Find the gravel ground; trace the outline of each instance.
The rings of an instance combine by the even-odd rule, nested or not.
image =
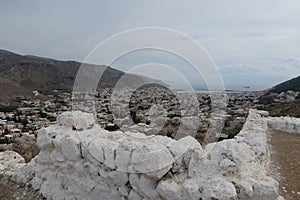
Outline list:
[[[31,191],[27,188],[6,180],[0,179],[0,200],[41,200],[43,199],[37,192]]]
[[[287,200],[296,200],[300,199],[300,134],[292,134],[280,131],[269,130],[269,136],[268,140],[270,147],[270,171],[271,175],[279,182],[279,191],[282,196]]]

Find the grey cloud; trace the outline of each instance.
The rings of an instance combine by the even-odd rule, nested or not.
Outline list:
[[[300,69],[300,59],[296,57],[290,57],[288,58],[283,60],[284,62],[293,67],[297,69]]]
[[[245,73],[249,74],[250,73],[254,73],[259,72],[258,68],[254,65],[250,64],[236,64],[229,66],[224,66],[220,68],[221,72],[226,73]]]
[[[205,47],[218,66],[232,66],[221,68],[222,72],[227,74],[226,83],[233,81],[229,75],[244,74],[249,76],[254,85],[257,73],[266,75],[264,84],[260,86],[261,90],[274,82],[269,73],[274,75],[282,69],[274,64],[286,65],[289,72],[284,72],[283,80],[298,72],[299,74],[299,63],[295,60],[282,61],[282,58],[288,58],[300,53],[300,29],[298,25],[300,16],[299,10],[300,2],[291,0],[264,0],[242,1],[236,0],[222,1],[214,0],[210,1],[198,0],[187,1],[157,0],[148,1],[144,0],[120,1],[89,0],[43,1],[34,0],[20,1],[14,0],[10,1],[0,1],[0,47],[9,50],[24,54],[31,54],[65,60],[69,59],[82,61],[91,50],[99,43],[110,36],[124,30],[140,27],[150,26],[171,28],[185,33],[191,36]],[[132,65],[132,59],[124,59],[124,65]],[[174,45],[180,45],[182,41],[174,41]],[[244,84],[242,80],[234,84]],[[239,65],[235,63],[249,63]],[[160,60],[164,59],[162,55]]]

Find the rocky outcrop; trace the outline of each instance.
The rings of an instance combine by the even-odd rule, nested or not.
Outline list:
[[[147,136],[141,133],[121,132],[109,132],[102,129],[91,121],[93,116],[79,112],[65,113],[58,118],[58,125],[51,126],[40,130],[38,136],[37,143],[41,150],[38,156],[12,176],[13,181],[30,184],[33,189],[37,190],[48,199],[185,199],[278,199],[278,183],[273,179],[267,176],[267,149],[266,138],[267,120],[255,110],[251,110],[243,129],[234,139],[209,144],[204,148],[193,138],[189,136],[182,138],[177,141],[163,136]]]
[[[17,171],[23,168],[26,164],[24,158],[17,153],[9,150],[4,152],[0,152],[0,199],[3,200],[9,199],[28,200],[34,199],[37,200],[42,200],[43,198],[39,193],[39,191],[32,191],[28,186],[27,188],[25,184],[17,184],[16,182],[12,181],[12,177],[14,177],[15,176]],[[31,174],[31,177],[33,177],[33,174]]]
[[[28,162],[39,153],[39,149],[36,144],[36,139],[34,135],[24,134],[20,137],[15,138],[13,143],[5,144],[0,144],[0,152],[4,151],[8,151],[8,150],[17,152],[18,153],[24,158],[26,162]]]
[[[284,117],[272,117],[268,118],[268,123],[270,127],[276,130],[292,133],[296,133],[300,134],[300,118]]]
[[[22,167],[25,166],[25,162],[24,158],[17,153],[13,151],[7,151],[3,152],[0,152],[0,179],[3,175],[3,177],[8,177],[12,175],[18,170]]]

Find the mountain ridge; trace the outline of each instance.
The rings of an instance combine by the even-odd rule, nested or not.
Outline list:
[[[56,89],[71,92],[76,78],[77,73],[82,63],[75,61],[62,61],[54,59],[41,57],[30,55],[22,55],[2,49],[0,49],[0,91],[0,99],[12,99],[19,95],[26,96],[34,95],[31,92],[36,90],[45,93]],[[125,73],[109,66],[86,64],[95,68],[105,70],[98,84],[98,88],[113,87],[117,82]],[[150,81],[159,82],[159,81],[143,76],[131,74],[127,75],[130,81],[135,80],[141,82]]]

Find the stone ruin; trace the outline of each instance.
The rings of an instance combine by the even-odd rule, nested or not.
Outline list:
[[[283,131],[291,133],[298,134],[300,133],[300,118],[284,117],[271,117],[269,118],[268,119],[268,123],[269,127],[276,130]]]
[[[193,199],[257,199],[261,200],[278,199],[283,199],[278,193],[278,183],[272,178],[268,176],[268,153],[266,132],[268,124],[268,119],[263,116],[267,113],[250,109],[248,118],[242,130],[234,139],[224,140],[220,142],[211,143],[203,147],[193,138],[189,136],[176,140],[163,136],[155,135],[147,136],[142,133],[123,132],[119,131],[109,132],[97,125],[90,114],[78,112],[66,112],[59,116],[58,124],[40,130],[38,135],[37,144],[42,151],[26,165],[23,160],[18,158],[16,167],[8,167],[4,164],[2,153],[0,157],[0,169],[0,174],[18,183],[24,184],[40,192],[42,196],[48,199],[128,199],[132,200],[153,199],[168,199],[172,200]]]

